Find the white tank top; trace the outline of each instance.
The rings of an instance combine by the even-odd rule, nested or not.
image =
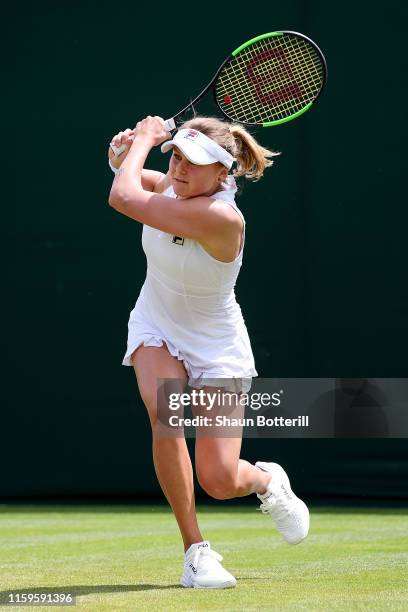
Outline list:
[[[245,220],[234,199],[237,188],[233,177],[228,177],[225,185],[227,189],[214,194],[211,198],[224,201],[233,207],[244,221],[243,238],[239,255],[231,262],[227,263],[216,260],[195,240],[174,236],[146,225],[143,226],[142,243],[147,260],[147,275],[138,300],[129,320],[128,350],[124,361],[147,336],[158,337],[166,341],[173,355],[177,350],[177,357],[186,361],[191,375],[198,376],[252,377],[257,375],[249,339],[240,308],[236,301],[234,289],[242,262],[245,234]],[[170,197],[176,197],[173,187],[169,187],[162,194]]]
[[[239,254],[234,261],[227,263],[216,260],[195,240],[174,236],[145,225],[143,229],[142,242],[143,248],[147,258],[148,274],[160,282],[169,290],[184,296],[191,296],[216,297],[222,294],[230,295],[235,285],[242,264],[243,242]],[[245,237],[245,221],[234,200],[236,188],[214,194],[212,198],[225,201],[232,206],[243,219]],[[171,186],[162,193],[169,197],[176,197],[173,188]]]

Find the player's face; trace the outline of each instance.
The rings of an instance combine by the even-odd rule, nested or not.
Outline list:
[[[173,147],[173,151],[169,168],[172,186],[176,194],[181,198],[190,198],[200,196],[209,196],[220,190],[220,182],[225,179],[228,171],[222,164],[218,162],[206,165],[197,165],[190,162],[177,147]]]

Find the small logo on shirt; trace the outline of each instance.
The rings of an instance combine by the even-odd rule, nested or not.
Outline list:
[[[182,246],[183,246],[184,242],[184,238],[177,236],[173,236],[172,242],[175,244]]]

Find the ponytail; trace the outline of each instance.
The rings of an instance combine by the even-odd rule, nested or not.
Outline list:
[[[230,124],[230,132],[234,139],[235,143],[235,155],[237,167],[233,173],[235,177],[243,176],[249,180],[258,181],[263,175],[265,168],[272,166],[274,162],[270,158],[275,157],[281,153],[275,152],[265,148],[259,144],[249,132],[245,128],[238,124]]]
[[[272,166],[274,162],[271,158],[281,154],[279,153],[262,147],[248,131],[240,124],[225,122],[213,117],[202,117],[198,116],[185,122],[180,128],[195,129],[203,133],[224,148],[233,156],[236,161],[237,166],[233,173],[234,178],[244,176],[247,180],[258,181],[263,175],[265,168]]]

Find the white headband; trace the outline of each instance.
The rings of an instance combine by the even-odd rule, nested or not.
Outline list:
[[[234,159],[231,154],[213,140],[198,130],[192,129],[181,129],[176,133],[175,137],[171,140],[164,142],[161,147],[161,151],[165,153],[170,150],[173,146],[177,146],[191,163],[199,165],[206,165],[214,163],[218,161],[229,169],[233,166]]]

